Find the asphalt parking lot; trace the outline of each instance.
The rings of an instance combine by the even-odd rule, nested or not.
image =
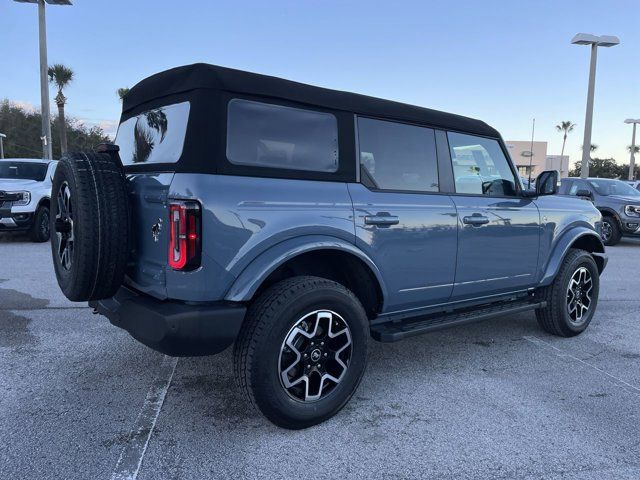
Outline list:
[[[59,291],[53,273],[48,244],[33,244],[22,238],[0,237],[0,479],[92,479],[130,476],[135,469],[139,479],[268,478],[330,479],[335,478],[593,478],[640,479],[640,241],[626,240],[609,250],[609,266],[602,278],[600,302],[594,321],[582,336],[565,340],[542,333],[531,313],[505,317],[391,344],[372,343],[369,365],[365,378],[351,403],[332,420],[308,430],[293,432],[276,428],[246,406],[234,387],[229,351],[214,357],[179,359],[176,364],[141,345],[83,305],[68,302]],[[158,404],[158,386],[165,398],[156,420],[144,423],[150,402]]]

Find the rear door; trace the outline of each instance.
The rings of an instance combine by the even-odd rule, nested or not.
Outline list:
[[[185,101],[148,109],[123,121],[119,127],[115,142],[120,147],[120,157],[127,173],[131,212],[132,258],[127,270],[127,283],[139,290],[159,298],[166,298],[166,272],[168,261],[168,222],[167,199],[170,186],[173,179],[175,166],[182,154],[190,108],[189,102]]]
[[[453,288],[457,239],[456,212],[454,203],[448,195],[441,194],[436,153],[436,136],[433,129],[400,123],[360,117],[357,122],[361,183],[348,184],[354,207],[356,227],[356,244],[372,258],[381,271],[389,294],[385,308],[387,312],[414,308],[446,302]]]
[[[534,285],[539,253],[541,232],[539,211],[532,199],[521,197],[515,174],[498,140],[459,133],[449,132],[448,137],[453,170],[455,193],[451,195],[457,209],[459,230],[455,284],[451,300],[461,300],[523,289]]]

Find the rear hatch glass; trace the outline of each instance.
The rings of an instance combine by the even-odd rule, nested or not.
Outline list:
[[[182,102],[148,110],[126,120],[120,124],[115,142],[120,148],[120,157],[124,166],[143,164],[164,163],[176,163],[182,154],[186,133],[190,107],[190,102]]]

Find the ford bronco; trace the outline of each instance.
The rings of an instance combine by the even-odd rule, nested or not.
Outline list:
[[[58,283],[68,299],[85,302],[141,342],[158,351],[175,356],[216,354],[233,345],[235,376],[248,401],[274,423],[285,428],[305,428],[330,418],[349,401],[364,374],[369,338],[386,343],[453,325],[532,310],[544,331],[566,337],[582,333],[592,320],[598,300],[599,276],[607,263],[600,235],[601,215],[590,202],[557,196],[558,172],[545,172],[537,178],[535,191],[523,188],[499,133],[482,121],[399,103],[206,64],[195,64],[165,71],[141,81],[126,94],[116,142],[62,157],[53,182],[52,252]]]

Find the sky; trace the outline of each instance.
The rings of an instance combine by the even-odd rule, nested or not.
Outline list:
[[[578,124],[569,137],[565,151],[572,163],[581,157],[589,62],[589,48],[569,44],[576,32],[619,36],[620,46],[599,49],[592,142],[599,146],[595,156],[615,158],[619,163],[628,163],[627,145],[631,144],[631,126],[623,123],[626,118],[640,118],[640,5],[637,0],[568,0],[396,1],[272,0],[259,1],[73,0],[73,6],[47,7],[48,63],[62,63],[74,69],[75,79],[64,93],[68,97],[67,114],[91,125],[99,125],[112,136],[116,131],[121,106],[115,91],[120,87],[129,87],[153,73],[184,64],[204,62],[271,75],[330,88],[366,94],[478,118],[497,128],[506,140],[530,140],[532,118],[536,119],[535,140],[549,142],[548,154],[561,154],[562,136],[554,126],[566,119]],[[39,109],[37,5],[0,0],[0,97]]]

